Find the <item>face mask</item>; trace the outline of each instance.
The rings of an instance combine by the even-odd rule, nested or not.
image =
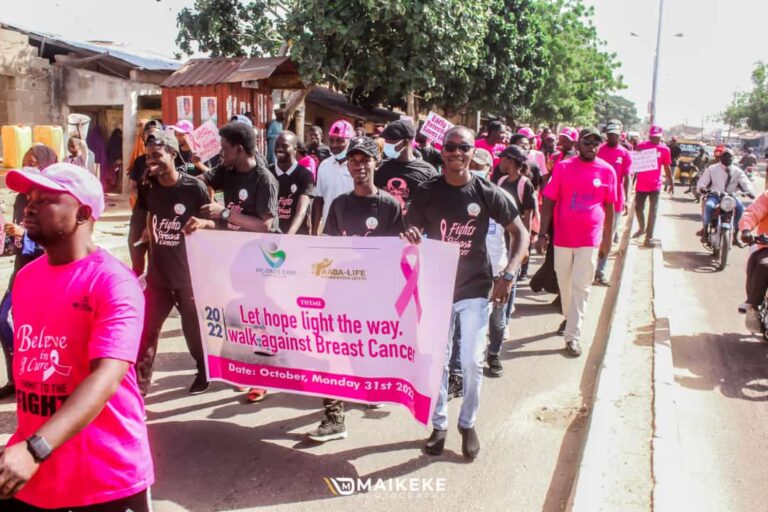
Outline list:
[[[385,143],[384,146],[383,151],[386,157],[390,159],[395,159],[399,158],[401,152],[395,149],[399,142],[394,144],[389,143]]]
[[[471,170],[469,172],[476,176],[482,178],[486,177],[486,175],[487,173],[483,171]]]
[[[334,155],[334,158],[338,161],[344,160],[346,157],[347,153],[347,149],[345,148],[343,151],[338,154]]]

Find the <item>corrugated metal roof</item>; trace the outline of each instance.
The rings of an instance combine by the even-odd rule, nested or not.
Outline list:
[[[327,88],[319,86],[315,86],[306,98],[306,102],[313,103],[352,118],[380,123],[384,123],[396,120],[400,118],[400,114],[381,108],[366,108],[350,104],[344,95],[333,91]]]
[[[26,29],[18,26],[2,22],[3,27],[25,34],[32,38],[56,45],[68,46],[74,49],[83,50],[91,54],[103,54],[122,61],[136,68],[155,71],[171,71],[179,69],[182,65],[180,61],[152,52],[110,42],[101,42],[97,44],[63,37],[54,34]]]
[[[259,58],[233,57],[235,58],[228,58],[192,59],[162,83],[160,87],[177,87],[206,86],[225,83],[235,83],[245,81],[275,79],[279,77],[287,77],[287,82],[281,84],[278,88],[302,87],[295,64],[287,57]]]

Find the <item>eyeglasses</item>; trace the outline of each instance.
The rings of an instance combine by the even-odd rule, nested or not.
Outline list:
[[[472,149],[471,145],[465,143],[459,144],[451,143],[447,143],[442,146],[443,152],[452,153],[458,150],[464,153],[468,153]]]

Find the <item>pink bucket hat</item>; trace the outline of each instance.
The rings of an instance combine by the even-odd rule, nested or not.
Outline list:
[[[559,135],[564,136],[570,140],[574,142],[578,141],[579,137],[579,132],[575,128],[569,127],[563,127]]]
[[[536,135],[533,130],[529,127],[521,127],[517,132],[517,134],[520,134],[525,136],[526,138],[531,139],[536,137]]]
[[[168,129],[176,131],[183,134],[190,134],[195,129],[191,121],[185,120],[180,120],[174,125],[168,127]]]
[[[650,127],[649,134],[650,137],[661,137],[664,133],[662,128],[660,126],[654,125]]]
[[[337,120],[332,124],[328,134],[330,138],[331,137],[336,137],[346,139],[352,139],[354,136],[354,129],[352,125],[348,122],[344,120]]]
[[[86,170],[78,166],[68,163],[55,163],[41,171],[34,168],[25,168],[21,170],[10,170],[6,177],[6,184],[10,189],[26,195],[32,188],[40,188],[50,191],[68,193],[77,199],[81,204],[91,207],[92,217],[96,220],[101,216],[105,209],[104,194],[101,182],[96,177]]]

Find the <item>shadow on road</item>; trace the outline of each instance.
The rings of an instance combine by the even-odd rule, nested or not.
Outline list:
[[[675,381],[682,386],[695,390],[706,391],[719,390],[724,397],[755,401],[768,401],[768,347],[747,333],[731,333],[720,334],[702,333],[691,336],[672,336],[674,367],[688,370],[694,376],[676,376]],[[712,357],[703,357],[707,353],[711,353]],[[704,349],[705,344],[709,350]]]
[[[716,271],[716,266],[710,254],[701,252],[679,251],[668,251],[664,250],[664,262],[665,268],[673,270],[683,270],[688,272],[703,273],[712,273]]]

